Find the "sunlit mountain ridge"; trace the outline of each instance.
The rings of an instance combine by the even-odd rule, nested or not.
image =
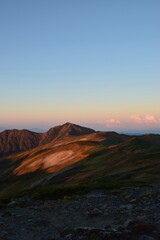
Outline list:
[[[42,186],[46,190],[52,186],[55,187],[76,187],[84,185],[93,188],[101,187],[118,186],[141,184],[148,184],[160,181],[160,134],[149,134],[138,136],[130,136],[113,132],[102,132],[69,123],[66,124],[52,128],[45,133],[36,133],[26,130],[11,130],[0,133],[0,147],[1,151],[0,164],[0,183],[1,187],[0,194],[0,198],[22,193],[26,189],[31,189],[36,193]]]

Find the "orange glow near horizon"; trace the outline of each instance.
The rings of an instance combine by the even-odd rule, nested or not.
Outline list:
[[[13,110],[2,115],[1,120],[0,126],[12,128],[44,128],[46,129],[54,126],[63,124],[66,122],[70,122],[100,130],[122,130],[133,129],[138,131],[142,129],[160,129],[160,117],[156,116],[151,113],[141,114],[126,114],[122,116],[119,114],[107,114],[107,111],[102,113],[101,110],[95,112],[93,109],[87,112],[87,109],[79,109],[75,111],[73,115],[73,109],[63,111],[59,110],[55,110],[51,111],[50,109],[46,109],[46,111],[38,109],[32,109],[32,111],[22,109],[21,111],[15,111]]]
[[[74,103],[71,105],[67,105],[62,106],[58,105],[59,107],[55,106],[55,104],[52,106],[51,104],[46,107],[43,105],[36,107],[34,103],[32,107],[28,106],[21,106],[14,108],[3,108],[1,111],[0,127],[19,128],[30,128],[34,127],[39,128],[47,128],[68,122],[71,122],[77,124],[91,126],[92,128],[99,129],[121,130],[122,129],[136,129],[138,130],[142,128],[149,129],[151,128],[154,129],[160,128],[160,117],[158,114],[154,114],[155,109],[152,109],[152,111],[147,111],[144,107],[143,111],[142,111],[134,106],[128,107],[130,106],[108,106],[104,104],[100,105],[96,104],[90,105],[89,103],[85,105],[77,104],[76,107]]]

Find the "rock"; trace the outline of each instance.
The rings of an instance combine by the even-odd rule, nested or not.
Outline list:
[[[13,207],[17,204],[16,201],[12,201],[8,203],[8,207]]]
[[[60,235],[62,237],[64,237],[70,235],[74,232],[74,229],[71,227],[67,227],[65,228],[64,228]]]
[[[28,222],[32,222],[33,220],[32,219],[28,219]]]
[[[10,209],[6,203],[7,208],[0,208],[0,239],[11,239],[15,240],[19,239],[24,240],[30,239],[39,240],[116,240],[160,240],[160,220],[159,216],[160,200],[159,188],[137,188],[126,188],[113,191],[108,190],[102,194],[96,190],[91,196],[86,195],[80,196],[75,200],[70,199],[66,201],[62,200],[39,200],[28,197],[27,198],[17,199],[9,203]],[[129,196],[129,198],[124,198],[124,195]],[[132,202],[135,198],[137,200]]]
[[[147,236],[145,235],[141,237],[140,240],[155,240],[155,238],[153,237]]]
[[[8,232],[4,230],[0,232],[0,237],[3,238],[7,236],[8,234]]]
[[[86,237],[87,240],[88,239],[104,239],[105,235],[105,231],[104,229],[92,228],[77,228],[76,230],[75,228],[74,236],[79,237],[81,237],[80,239],[84,239],[83,237]],[[73,238],[76,239],[78,238]]]
[[[154,232],[155,230],[156,232],[157,228],[155,225],[151,224],[147,224],[138,220],[133,221],[129,222],[128,227],[127,225],[127,229],[128,229],[133,233],[136,235],[152,235]]]
[[[121,209],[132,210],[133,206],[130,204],[126,204],[128,205],[121,205],[119,208]]]
[[[103,214],[101,210],[97,208],[95,208],[87,212],[87,216],[90,217],[95,217],[99,216]]]
[[[3,221],[0,221],[0,228],[6,225],[5,224]]]
[[[127,227],[132,220],[130,219],[128,219],[124,222],[123,227],[126,228],[127,228]]]
[[[108,232],[116,232],[118,230],[116,228],[111,226],[112,225],[109,225],[105,227],[105,230]]]
[[[136,197],[135,199],[131,199],[130,202],[132,203],[136,203],[137,201]]]

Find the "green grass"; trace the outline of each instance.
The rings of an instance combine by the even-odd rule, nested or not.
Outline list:
[[[153,182],[160,181],[160,147],[156,145],[155,146],[147,144],[144,141],[133,138],[122,143],[113,148],[107,148],[108,139],[102,142],[82,141],[76,142],[80,145],[94,146],[94,148],[85,152],[90,155],[79,162],[73,164],[71,168],[52,178],[47,182],[45,186],[40,186],[30,190],[24,190],[25,188],[49,175],[46,171],[39,171],[21,176],[13,176],[12,173],[14,168],[16,168],[23,159],[20,159],[14,163],[9,159],[3,164],[0,170],[1,178],[0,200],[7,200],[16,197],[20,197],[28,195],[41,199],[61,199],[72,196],[84,194],[95,189],[115,189],[127,186],[144,186]],[[46,152],[40,152],[41,155],[46,154]],[[109,143],[113,143],[112,138]]]
[[[53,200],[62,199],[66,201],[66,198],[68,202],[68,200],[77,198],[77,196],[83,195],[88,193],[93,190],[109,190],[120,189],[121,187],[146,186],[147,184],[148,183],[141,181],[132,182],[131,180],[124,184],[122,181],[116,182],[110,182],[106,183],[102,182],[97,183],[95,182],[87,184],[65,185],[61,184],[56,186],[55,185],[39,187],[32,189],[23,191],[19,193],[16,197],[31,196],[35,198],[35,199],[46,200]]]

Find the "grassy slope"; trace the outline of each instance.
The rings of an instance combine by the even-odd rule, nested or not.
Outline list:
[[[124,147],[122,143],[114,148],[106,149],[96,152],[92,154],[88,157],[75,165],[73,169],[68,171],[53,179],[53,182],[62,183],[70,183],[68,184],[77,183],[107,183],[105,184],[112,183],[123,182],[123,183],[140,181],[145,182],[152,182],[160,180],[160,148],[153,148],[153,147],[145,149],[138,150],[133,148],[129,150],[127,145]],[[130,142],[127,144],[130,145]]]
[[[44,147],[39,147],[32,150],[3,157],[0,158],[0,198],[10,197],[15,195],[24,188],[28,187],[36,182],[43,180],[44,178],[48,178],[53,173],[66,167],[71,164],[81,160],[94,151],[96,151],[96,144],[99,149],[99,145],[96,141],[103,138],[94,134],[87,136],[84,143],[83,137],[71,137],[42,146]],[[41,159],[42,163],[46,157],[56,153],[64,151],[70,150],[74,150],[74,157],[71,159],[61,163],[55,165],[47,169],[42,169],[40,165],[38,171],[35,169],[31,169],[30,164],[34,163],[40,159]],[[27,169],[28,173],[20,175],[20,176],[14,174],[18,172],[24,173]]]
[[[160,136],[152,135],[153,136],[133,137],[127,138],[124,136],[118,136],[113,134],[109,137],[107,136],[98,136],[98,138],[90,138],[80,142],[76,137],[74,143],[69,142],[66,144],[62,141],[60,147],[51,149],[51,145],[47,145],[43,150],[38,148],[31,151],[20,154],[9,156],[5,163],[3,162],[0,172],[1,176],[1,187],[0,198],[4,198],[7,196],[12,196],[31,184],[44,178],[48,179],[43,186],[42,184],[38,185],[35,189],[28,190],[24,192],[26,194],[33,193],[44,197],[49,196],[56,196],[79,192],[94,188],[106,188],[120,186],[125,186],[139,184],[143,184],[160,181],[160,146],[159,142]],[[55,176],[50,173],[50,174],[43,170],[41,170],[21,176],[13,176],[12,174],[14,169],[22,163],[25,159],[33,157],[38,158],[46,155],[50,152],[55,151],[61,147],[62,150],[75,147],[75,143],[78,146],[75,151],[83,151],[84,157],[81,161],[74,163],[69,163],[61,166],[58,170],[65,169]],[[66,168],[71,164],[72,168]],[[103,141],[96,141],[100,139]]]

